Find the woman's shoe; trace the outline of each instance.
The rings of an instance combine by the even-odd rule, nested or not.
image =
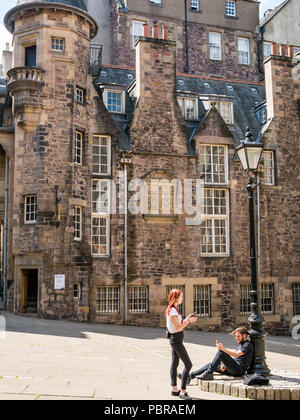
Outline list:
[[[171,394],[173,396],[177,396],[177,398],[180,394],[180,391],[174,392],[176,391],[172,391]]]
[[[192,397],[189,396],[188,393],[180,393],[179,396],[180,399],[187,400],[192,400]]]

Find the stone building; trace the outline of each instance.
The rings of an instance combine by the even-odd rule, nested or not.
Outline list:
[[[262,183],[257,198],[259,210],[257,221],[260,261],[260,301],[267,328],[273,332],[287,332],[293,316],[299,314],[300,278],[299,181],[296,170],[299,164],[299,55],[294,58],[271,56],[265,63],[266,84],[256,81],[177,72],[179,51],[171,31],[155,32],[150,25],[136,43],[136,68],[108,65],[101,67],[90,58],[91,46],[98,30],[97,22],[87,13],[84,1],[67,0],[54,2],[50,1],[22,1],[5,16],[5,25],[14,35],[14,62],[6,80],[1,80],[0,169],[0,209],[2,240],[3,280],[8,309],[17,313],[35,312],[42,317],[163,326],[167,292],[174,286],[185,290],[183,313],[198,312],[199,320],[195,328],[208,329],[230,328],[234,325],[246,322],[250,310],[249,225],[247,208],[246,177],[235,155],[235,147],[244,138],[246,127],[250,127],[254,137],[264,142],[265,150],[260,175]],[[200,208],[201,221],[196,217]]]

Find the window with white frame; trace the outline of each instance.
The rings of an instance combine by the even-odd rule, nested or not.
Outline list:
[[[129,313],[148,313],[149,311],[149,290],[148,286],[129,286],[128,288],[129,304]]]
[[[248,284],[246,285],[240,285],[240,314],[243,315],[247,315],[251,313],[251,302],[250,289],[250,285]]]
[[[221,37],[221,33],[217,32],[209,32],[209,55],[210,59],[215,60],[222,60],[222,54]]]
[[[236,15],[236,2],[234,1],[226,1],[226,16],[228,16],[235,17]]]
[[[75,137],[74,158],[74,162],[79,165],[82,165],[83,157],[83,133],[78,131],[75,131]]]
[[[196,311],[197,316],[204,317],[210,317],[211,315],[211,286],[209,285],[195,285],[193,288],[193,309],[195,313]]]
[[[179,97],[178,96],[177,100],[180,107],[183,115],[186,120],[197,120],[198,118],[198,100],[197,98]]]
[[[92,233],[91,237],[92,243],[92,256],[109,256],[110,228],[110,180],[101,180],[93,179],[92,182]]]
[[[74,206],[73,224],[74,234],[74,240],[76,240],[80,241],[82,238],[82,207],[78,206]]]
[[[261,285],[260,295],[261,307],[261,312],[264,314],[273,314],[275,313],[274,294],[274,284],[270,283],[264,283],[262,284]]]
[[[220,114],[224,120],[227,124],[234,124],[233,105],[233,103],[231,102],[220,101],[216,101],[216,106]]]
[[[137,21],[133,21],[132,24],[132,47],[135,48],[135,44],[138,38],[144,35],[144,23],[146,22]]]
[[[208,184],[228,184],[228,151],[227,146],[209,145],[200,145],[200,155],[199,153],[200,161],[200,170],[204,177],[204,182]]]
[[[293,283],[292,285],[293,303],[293,315],[300,315],[300,283]]]
[[[170,292],[174,289],[181,290],[183,293],[183,299],[182,304],[177,307],[182,316],[185,317],[185,286],[183,285],[170,285],[166,286],[166,300],[168,304],[168,297]]]
[[[238,40],[238,60],[239,64],[248,65],[250,65],[250,42],[249,38],[241,37],[239,37]]]
[[[264,58],[266,58],[272,54],[272,44],[268,42],[264,42],[263,47]]]
[[[76,101],[79,103],[83,104],[85,101],[85,93],[84,89],[80,88],[81,87],[76,87]]]
[[[274,152],[272,151],[263,151],[262,158],[263,156],[264,168],[264,175],[263,184],[266,185],[275,185],[275,171]]]
[[[27,195],[29,196],[25,196],[25,221],[26,224],[36,223],[37,215],[37,196],[35,195]]]
[[[201,243],[201,256],[229,256],[229,206],[228,191],[220,189],[211,189],[205,188],[204,193],[204,208],[201,210],[203,221],[200,227]]]
[[[60,38],[56,38],[52,37],[51,40],[51,49],[53,50],[60,51],[64,51],[65,47],[65,43],[64,39]]]
[[[108,111],[114,113],[118,113],[123,114],[125,111],[125,96],[123,91],[105,89],[104,92],[103,97],[104,103]]]
[[[194,10],[199,10],[199,0],[191,0],[191,9]]]
[[[98,287],[96,297],[96,312],[99,314],[120,314],[120,288],[117,286],[105,286],[103,287]]]
[[[98,135],[94,135],[92,140],[93,144],[92,149],[92,173],[96,175],[111,175],[111,140],[110,136]]]
[[[162,0],[150,0],[151,3],[157,4],[161,5],[162,4]]]

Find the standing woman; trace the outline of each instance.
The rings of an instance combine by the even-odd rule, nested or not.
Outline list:
[[[174,289],[170,291],[168,298],[169,304],[166,310],[166,315],[168,336],[172,350],[172,362],[170,372],[171,376],[172,396],[178,396],[182,399],[189,400],[191,399],[186,390],[186,386],[189,373],[192,367],[192,364],[187,352],[183,344],[184,335],[183,330],[188,324],[195,322],[197,318],[195,314],[191,314],[183,321],[177,306],[183,302],[183,295],[182,290]],[[178,390],[177,385],[177,370],[180,358],[184,364],[185,367],[182,373],[181,384],[181,391]]]

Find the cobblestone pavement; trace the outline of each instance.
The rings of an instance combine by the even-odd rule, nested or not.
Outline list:
[[[52,321],[25,317],[4,313],[7,332],[0,334],[0,399],[68,399],[139,400],[171,400],[169,383],[170,355],[170,348],[163,329],[95,324],[83,324],[64,321]],[[267,362],[270,368],[279,376],[293,377],[298,385],[300,378],[300,342],[288,337],[266,337]],[[235,339],[227,334],[207,333],[196,331],[185,331],[185,344],[195,368],[201,367],[212,359],[216,351],[215,342],[217,337],[227,348],[235,348]],[[225,399],[238,399],[227,395],[205,392],[196,386],[190,386],[189,394],[200,399],[220,400]]]

